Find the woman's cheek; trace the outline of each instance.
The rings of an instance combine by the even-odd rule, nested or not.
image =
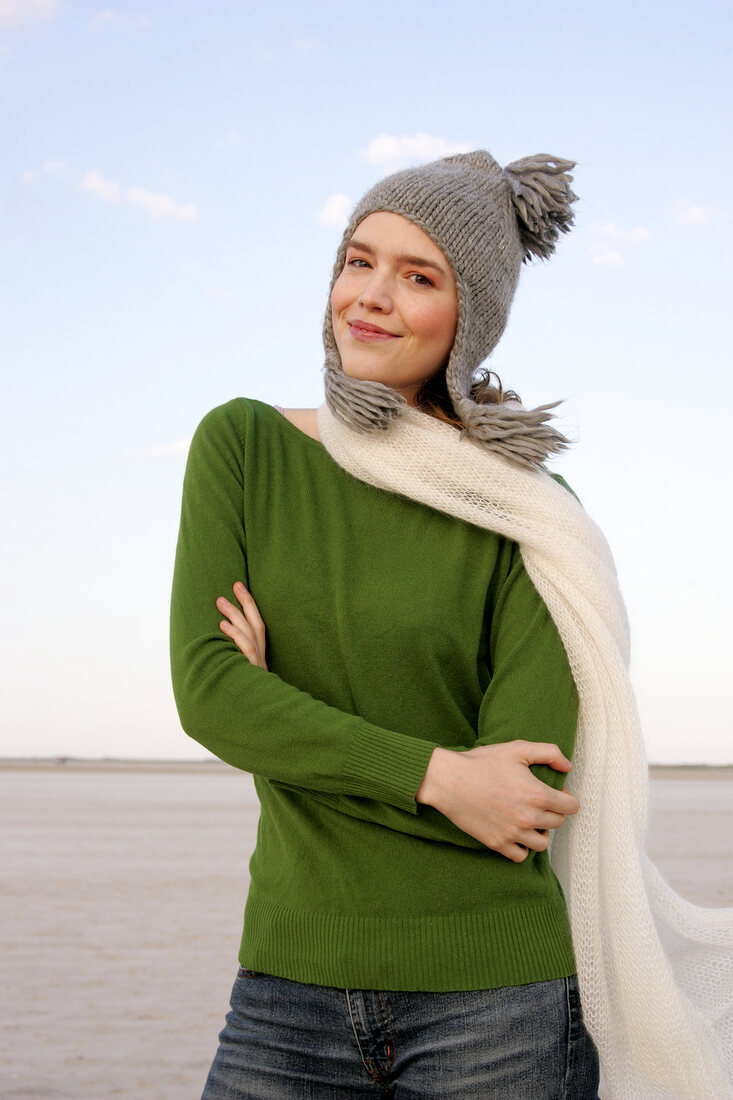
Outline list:
[[[425,318],[424,327],[425,334],[433,341],[440,342],[450,348],[455,337],[456,325],[456,313],[452,307],[447,307],[439,311],[432,311],[430,315]]]

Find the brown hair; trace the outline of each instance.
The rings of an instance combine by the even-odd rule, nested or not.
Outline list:
[[[456,415],[447,388],[445,369],[441,371],[422,386],[415,397],[415,405],[427,414],[461,429],[467,427]],[[481,368],[471,387],[471,399],[478,404],[497,405],[512,401],[520,403],[520,398],[514,390],[505,390],[498,375],[489,369]]]

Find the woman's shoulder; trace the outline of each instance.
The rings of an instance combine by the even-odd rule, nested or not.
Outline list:
[[[304,434],[316,440],[320,441],[317,418],[318,410],[314,408],[283,408],[279,406],[274,406],[285,418],[288,422],[296,427]]]
[[[305,436],[318,442],[317,409],[289,408],[269,404],[253,398],[237,397],[213,408],[201,420],[196,431],[196,436],[219,440],[229,438],[237,441],[242,446],[256,434],[285,433],[294,439]]]
[[[277,407],[269,405],[259,400],[240,396],[229,400],[211,409],[204,415],[199,423],[197,431],[220,432],[234,431],[240,436],[245,432],[247,423],[254,420],[260,420],[271,415],[274,420],[278,420],[281,414]]]
[[[204,456],[213,449],[217,452],[242,452],[249,434],[249,425],[255,412],[254,406],[262,404],[251,399],[238,397],[221,404],[209,410],[200,420],[193,435],[189,457],[189,462],[199,454]],[[272,414],[277,418],[280,414],[273,409]]]

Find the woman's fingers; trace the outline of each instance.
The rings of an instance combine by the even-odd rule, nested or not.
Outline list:
[[[219,597],[216,601],[217,608],[226,618],[219,623],[223,633],[230,637],[242,654],[253,664],[267,670],[265,657],[266,647],[266,632],[264,623],[253,598],[241,582],[236,582],[233,588],[234,595],[241,605],[241,609],[224,597]]]
[[[224,597],[219,597],[216,602],[217,609],[226,617],[232,630],[227,632],[232,636],[254,638],[253,633],[246,619],[241,610]]]
[[[538,811],[555,813],[564,817],[577,813],[580,805],[578,799],[572,792],[565,790],[557,790],[537,780],[537,784],[533,788],[530,802]]]
[[[231,639],[243,655],[253,664],[260,664],[260,656],[254,635],[244,619],[234,608],[225,601],[217,601],[217,606],[221,613],[229,617],[221,621],[219,625],[221,631]]]
[[[550,844],[551,835],[549,830],[537,830],[528,831],[517,836],[516,841],[507,843],[499,853],[516,862],[523,862],[528,856],[530,850],[541,852],[546,850]]]
[[[220,612],[228,618],[231,624],[239,629],[244,629],[247,625],[246,620],[241,610],[234,605],[225,597],[219,597],[216,601],[216,605]]]
[[[245,618],[253,631],[264,654],[266,629],[254,599],[241,581],[237,581],[233,586],[234,595],[240,601]]]
[[[520,752],[521,759],[528,766],[534,764],[546,764],[559,771],[568,772],[572,769],[572,763],[562,752],[557,745],[550,743],[524,741],[518,740],[513,743]]]
[[[544,833],[547,830],[560,828],[564,824],[566,817],[564,814],[552,812],[545,812],[538,815],[537,820],[536,829]]]

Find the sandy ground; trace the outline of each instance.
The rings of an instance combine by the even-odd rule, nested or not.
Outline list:
[[[2,840],[2,948],[0,956],[0,1097],[4,1100],[198,1100],[221,1025],[235,971],[248,856],[255,837],[257,805],[250,777],[222,766],[67,766],[0,768],[0,836]],[[701,904],[733,905],[733,770],[671,770],[658,772],[652,782],[652,820],[649,849],[667,879],[688,898]]]

